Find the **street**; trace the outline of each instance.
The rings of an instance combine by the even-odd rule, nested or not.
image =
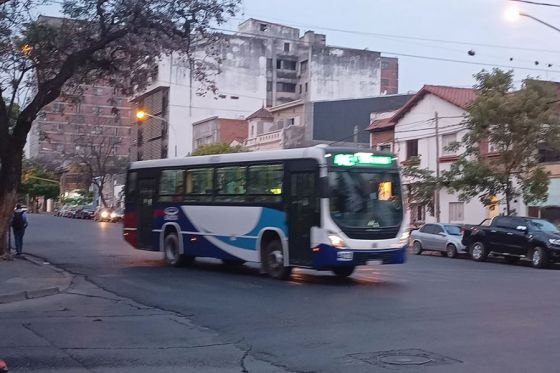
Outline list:
[[[121,225],[60,218],[43,215],[31,215],[23,249],[76,276],[75,282],[67,294],[0,305],[0,325],[23,325],[34,338],[42,338],[41,346],[63,351],[64,357],[36,355],[23,334],[13,342],[3,340],[2,349],[17,363],[9,372],[40,371],[74,371],[110,372],[141,371],[334,372],[549,372],[558,371],[555,355],[560,344],[558,311],[560,304],[557,288],[560,269],[536,270],[525,264],[508,265],[496,260],[484,264],[465,259],[450,259],[435,255],[409,256],[406,265],[361,267],[349,280],[339,280],[330,273],[296,270],[291,281],[283,282],[260,276],[254,264],[231,270],[215,260],[198,260],[194,267],[172,268],[162,265],[161,254],[136,251],[122,240]],[[216,351],[206,349],[198,355],[193,346],[218,347]],[[34,363],[25,369],[23,354]],[[144,322],[134,322],[132,316],[141,316]],[[183,326],[192,332],[188,336],[182,332]],[[89,294],[78,299],[64,297]],[[65,307],[68,319],[60,316]]]

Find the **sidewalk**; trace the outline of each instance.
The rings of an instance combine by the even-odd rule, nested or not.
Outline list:
[[[0,260],[0,304],[9,303],[29,299],[42,297],[56,294],[65,289],[69,286],[72,280],[72,276],[53,268],[50,264],[32,256],[25,254],[17,259],[14,255],[13,260]]]

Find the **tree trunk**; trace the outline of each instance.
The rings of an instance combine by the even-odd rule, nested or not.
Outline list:
[[[11,146],[4,150],[0,156],[0,257],[7,255],[7,235],[10,225],[15,205],[17,201],[17,191],[19,186],[21,175],[22,155],[22,151]]]

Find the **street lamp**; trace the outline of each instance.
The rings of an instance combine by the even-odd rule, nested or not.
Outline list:
[[[164,118],[157,116],[152,115],[148,113],[141,109],[140,109],[136,111],[136,118],[140,121],[144,121],[147,117],[160,120],[165,123],[167,124],[167,128],[171,128],[173,130],[175,138],[177,139],[177,134],[176,136],[175,130],[171,125],[169,121]],[[177,143],[175,140],[174,151],[175,157],[177,157]],[[169,136],[168,134],[168,138],[169,140]]]
[[[520,17],[526,17],[536,21],[542,24],[559,32],[560,32],[560,28],[559,28],[548,23],[540,19],[529,14],[525,13],[518,8],[514,6],[512,6],[507,8],[505,14],[505,18],[509,21],[513,22],[517,21]]]

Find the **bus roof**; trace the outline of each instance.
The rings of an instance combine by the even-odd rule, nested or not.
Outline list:
[[[188,165],[197,165],[258,161],[267,161],[304,158],[310,158],[319,160],[320,162],[324,160],[324,155],[331,152],[369,152],[384,155],[390,155],[382,152],[376,152],[370,149],[331,147],[324,145],[318,145],[313,147],[264,151],[235,153],[201,156],[193,156],[181,158],[172,158],[132,162],[129,169],[137,169],[167,167],[178,167]]]

